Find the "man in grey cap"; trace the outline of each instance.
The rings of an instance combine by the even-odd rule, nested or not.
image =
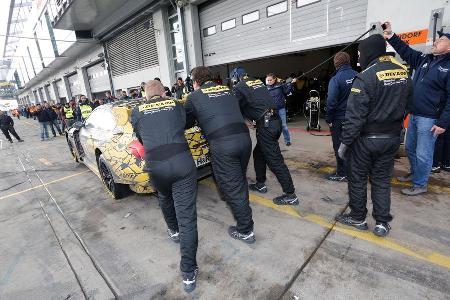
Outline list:
[[[385,22],[384,36],[395,50],[415,71],[413,82],[413,99],[408,106],[411,113],[406,138],[406,149],[410,164],[410,173],[397,179],[403,182],[412,180],[413,186],[402,190],[403,195],[413,196],[426,193],[430,173],[432,169],[434,148],[437,137],[445,132],[450,124],[450,34],[438,31],[439,38],[434,43],[430,54],[425,54],[411,48],[396,35],[392,31],[391,22]]]

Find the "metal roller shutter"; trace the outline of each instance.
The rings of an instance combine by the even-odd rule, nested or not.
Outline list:
[[[284,1],[276,0],[267,1],[263,0],[248,1],[230,0],[222,0],[204,4],[199,10],[200,25],[202,32],[202,46],[205,65],[215,65],[284,54],[347,43],[352,41],[365,31],[368,0],[288,0]],[[243,24],[243,18],[247,19],[253,11],[255,18],[250,20],[247,24]],[[222,22],[226,22],[223,29]]]
[[[50,101],[54,101],[55,103],[58,102],[59,99],[57,99],[52,85],[48,85],[44,87],[46,88],[48,92],[50,97]]]
[[[158,57],[152,17],[144,19],[107,42],[107,46],[110,64],[113,76],[117,76],[138,71],[147,68],[158,65]],[[144,23],[147,23],[150,22],[150,26],[148,29],[144,27]]]
[[[69,87],[71,92],[72,96],[77,96],[81,94],[81,90],[80,83],[78,78],[78,74],[73,74],[75,75],[68,76]]]
[[[65,88],[64,81],[62,80],[57,80],[56,83],[57,88],[58,92],[60,98],[67,98],[67,93]]]
[[[87,73],[91,92],[93,93],[104,92],[110,90],[110,85],[109,78],[107,70],[103,67],[103,63],[98,63],[94,65],[87,68]]]

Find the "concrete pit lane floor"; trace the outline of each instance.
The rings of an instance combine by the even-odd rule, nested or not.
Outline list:
[[[38,121],[23,118],[16,121],[16,130],[26,142],[10,144],[2,137],[0,184],[0,299],[376,299],[450,299],[450,173],[433,174],[428,195],[408,198],[400,194],[401,184],[394,181],[392,192],[392,231],[388,238],[379,238],[370,233],[335,224],[333,217],[347,207],[347,183],[328,182],[324,177],[334,163],[330,137],[314,137],[305,132],[303,120],[291,123],[292,147],[285,147],[280,139],[281,148],[292,174],[301,204],[295,207],[273,206],[271,199],[282,192],[272,173],[268,173],[268,194],[251,193],[250,199],[255,223],[256,244],[248,245],[230,238],[227,233],[228,226],[234,224],[232,215],[220,197],[212,177],[199,182],[198,207],[199,244],[198,251],[199,275],[197,289],[191,294],[183,293],[179,271],[179,247],[169,240],[157,200],[154,196],[133,194],[119,201],[111,200],[104,190],[100,179],[83,165],[78,165],[72,160],[64,137],[57,137],[45,142],[40,142]],[[396,161],[395,175],[407,172],[407,160],[402,158]],[[371,230],[373,226],[370,198],[368,220]],[[254,179],[252,162],[248,170],[248,179]]]

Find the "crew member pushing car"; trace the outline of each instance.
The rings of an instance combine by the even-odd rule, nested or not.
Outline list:
[[[246,172],[251,153],[251,142],[249,131],[241,114],[238,101],[232,94],[229,88],[213,82],[213,76],[209,69],[203,66],[192,69],[192,80],[195,91],[189,94],[185,105],[189,124],[195,118],[206,135],[209,143],[213,172],[223,197],[229,205],[237,222],[237,226],[230,226],[228,232],[231,237],[249,243],[255,243],[253,228],[252,212],[249,202],[249,195]]]
[[[256,135],[257,143],[253,151],[254,165],[257,183],[250,184],[249,189],[264,193],[268,192],[265,184],[266,178],[266,165],[273,172],[281,185],[283,190],[283,195],[273,199],[273,202],[278,205],[298,205],[299,203],[295,190],[290,172],[285,163],[279,145],[278,141],[282,132],[282,122],[276,110],[277,104],[268,91],[261,80],[248,77],[243,68],[237,68],[230,74],[234,85],[233,91],[238,99],[240,104],[242,113],[247,119],[256,123]]]
[[[138,138],[144,146],[145,152],[146,170],[150,172],[153,184],[157,191],[162,212],[168,227],[169,237],[175,242],[180,243],[181,259],[180,268],[182,272],[184,287],[185,291],[190,292],[195,289],[198,270],[196,258],[198,241],[196,208],[197,186],[197,171],[184,134],[186,123],[186,115],[183,105],[170,98],[165,97],[165,89],[159,81],[151,80],[145,84],[145,90],[146,100],[132,110],[131,122]]]

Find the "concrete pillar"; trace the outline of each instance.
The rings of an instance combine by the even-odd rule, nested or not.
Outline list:
[[[64,85],[64,87],[66,91],[67,97],[67,102],[69,102],[72,98],[73,97],[72,92],[71,92],[69,83],[68,78],[69,77],[65,76],[62,78]]]
[[[183,7],[184,17],[184,23],[185,27],[184,29],[188,60],[188,70],[192,70],[194,67],[203,65],[203,56],[201,44],[201,34],[199,21],[198,10],[198,6],[191,4]]]
[[[49,87],[50,89],[50,86],[48,86],[44,85],[43,89],[45,96],[45,98],[48,100],[46,101],[50,103],[51,100],[53,100],[55,99],[51,99],[50,94],[48,90]],[[56,101],[56,98],[55,100]]]
[[[55,101],[57,102],[55,103],[60,103],[60,96],[58,91],[57,86],[55,81],[54,81],[52,82],[51,83],[51,84],[49,88],[53,89],[55,97],[56,97]]]
[[[155,37],[158,53],[158,59],[160,71],[160,78],[163,84],[170,87],[175,80],[174,68],[173,64],[172,53],[170,47],[170,36],[169,31],[167,9],[158,9],[153,15],[154,28],[155,32]]]

